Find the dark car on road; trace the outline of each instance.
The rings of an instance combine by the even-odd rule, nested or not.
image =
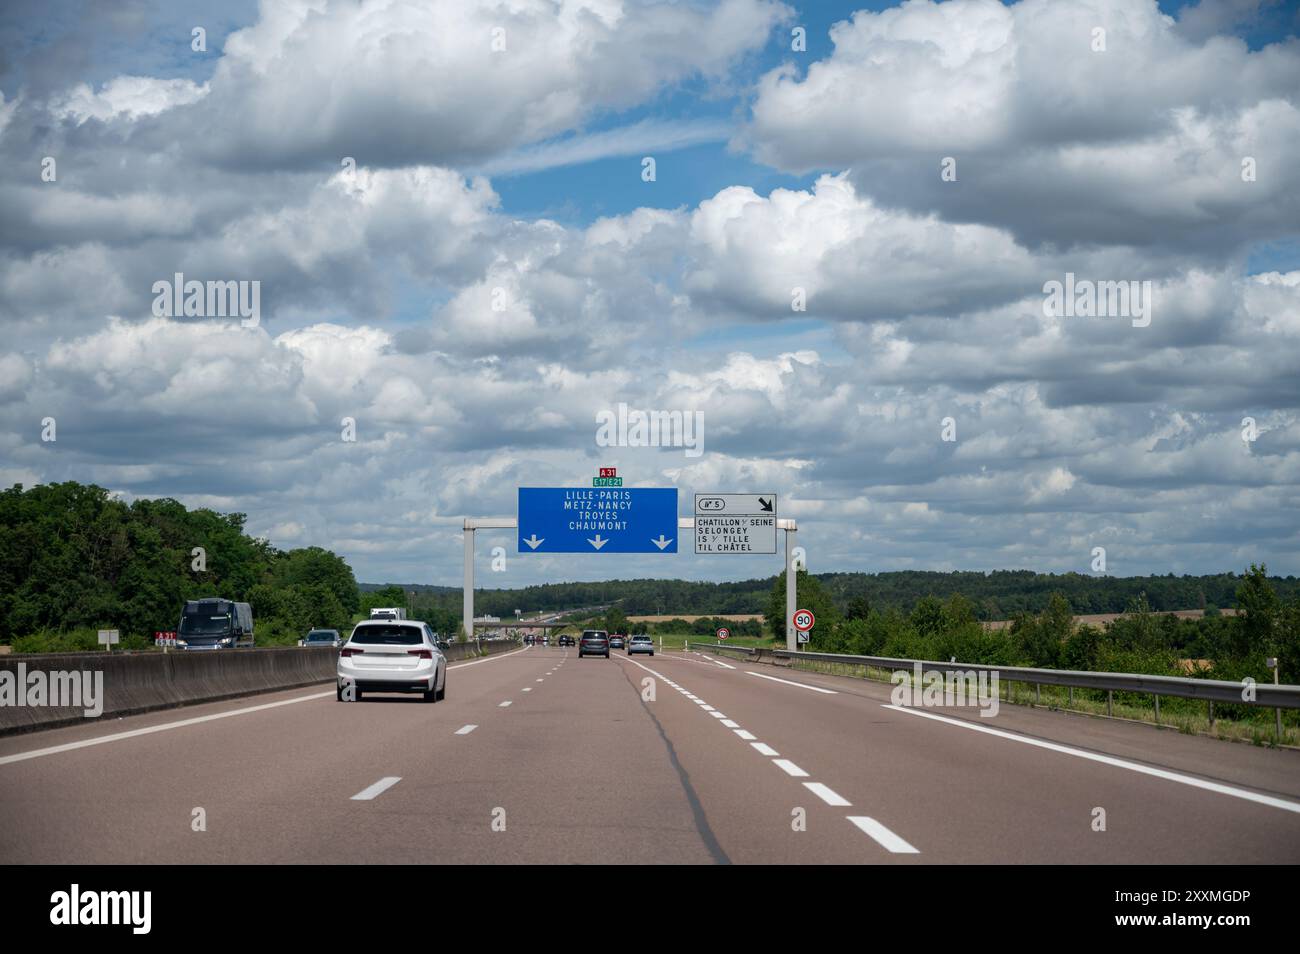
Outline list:
[[[622,634],[614,634],[609,637],[610,648],[615,649],[625,649],[625,636]]]
[[[600,630],[585,630],[580,639],[578,649],[579,658],[588,655],[599,655],[609,659],[610,653],[610,639],[606,631]]]
[[[557,646],[564,647],[566,646],[571,647],[576,645],[574,637],[567,635],[562,635],[558,637]]]

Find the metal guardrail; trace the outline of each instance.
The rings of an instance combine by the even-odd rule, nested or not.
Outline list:
[[[1280,709],[1300,709],[1300,686],[1254,682],[1252,699],[1245,698],[1247,685],[1241,682],[1157,675],[1059,670],[954,662],[944,662],[869,656],[741,647],[697,642],[694,647],[720,653],[736,653],[756,663],[771,661],[805,661],[865,666],[882,669],[913,671],[919,663],[922,673],[996,673],[1000,680],[1030,684],[1107,691],[1108,715],[1113,710],[1113,693],[1117,691],[1154,695],[1157,720],[1159,716],[1159,697],[1164,696],[1206,701],[1210,706],[1210,722],[1214,722],[1213,703],[1218,703],[1278,709],[1278,734],[1281,734]]]

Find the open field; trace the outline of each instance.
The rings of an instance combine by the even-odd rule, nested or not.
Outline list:
[[[1108,614],[1098,614],[1078,615],[1073,618],[1076,626],[1086,624],[1096,626],[1101,626],[1122,618],[1129,614],[1121,613],[1110,613]],[[1166,613],[1157,613],[1153,615],[1172,615],[1181,619],[1198,619],[1204,617],[1206,611],[1198,609],[1170,611]],[[1009,627],[1013,620],[994,620],[992,621],[982,621],[981,625],[987,630],[999,630]],[[1222,616],[1235,616],[1237,611],[1231,608],[1219,610]]]
[[[628,616],[628,623],[665,623],[669,620],[684,620],[688,623],[692,623],[696,620],[731,620],[735,623],[743,623],[747,620],[763,620],[763,613],[730,613],[724,612],[722,613],[676,613],[669,613],[665,616]]]

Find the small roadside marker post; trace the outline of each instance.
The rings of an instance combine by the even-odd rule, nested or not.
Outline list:
[[[1275,710],[1275,730],[1276,740],[1280,743],[1282,739],[1282,710],[1278,706]],[[1274,681],[1274,685],[1279,685],[1279,659],[1276,657],[1269,657],[1266,661],[1266,665],[1273,670]]]

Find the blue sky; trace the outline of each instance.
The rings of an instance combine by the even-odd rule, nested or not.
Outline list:
[[[723,23],[711,3],[627,4],[617,22],[581,14],[563,24],[544,3],[325,4],[315,14],[270,22],[256,3],[16,1],[0,10],[0,424],[0,484],[71,479],[248,514],[250,529],[282,547],[318,544],[345,554],[363,580],[456,581],[461,517],[509,514],[515,486],[584,483],[601,463],[616,466],[637,486],[777,491],[817,569],[1088,569],[1093,545],[1109,547],[1114,572],[1213,572],[1264,559],[1281,572],[1299,572],[1300,400],[1300,169],[1300,4],[1236,0],[1151,5],[1147,0],[1036,0],[1041,17],[962,0],[895,11],[889,4],[796,3],[786,18],[767,0],[732,0]],[[150,316],[151,283],[183,269],[188,275],[261,281],[266,315],[255,331]],[[1112,321],[1062,323],[1043,313],[1040,288],[1064,274],[1154,282],[1163,306],[1149,329]],[[592,415],[614,404],[706,412],[707,453],[595,446]],[[598,565],[519,560],[497,586],[579,575],[746,577],[768,567],[681,559]],[[492,62],[472,43],[507,17],[515,59]],[[1099,61],[1081,40],[1097,19],[1108,23],[1118,55]],[[32,444],[32,422],[60,417],[60,447]],[[936,159],[961,156],[960,186],[942,185]],[[862,10],[849,42],[836,49],[827,31]],[[1247,185],[1236,169],[1247,146],[1265,174]],[[338,420],[356,418],[362,440],[340,444]],[[58,157],[58,183],[38,178],[43,157]],[[793,287],[809,290],[808,312],[790,311]],[[341,178],[340,156],[358,155],[357,179]],[[1246,414],[1261,425],[1256,444],[1239,437]],[[193,26],[207,28],[208,51],[189,49]],[[807,29],[807,52],[789,49],[794,25]],[[785,63],[795,70],[782,85],[760,81]],[[958,421],[956,443],[939,439],[940,420]],[[641,181],[642,156],[656,158],[656,182]],[[228,467],[235,448],[251,466]]]

